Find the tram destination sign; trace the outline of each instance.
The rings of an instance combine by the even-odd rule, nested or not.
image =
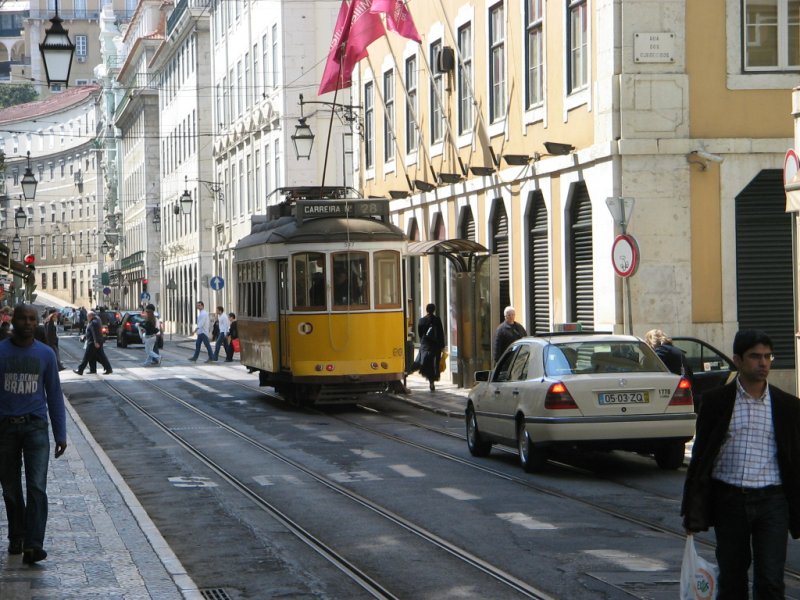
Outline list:
[[[363,218],[379,218],[383,220],[388,220],[389,214],[389,199],[377,198],[379,199],[335,200],[297,200],[297,220],[299,224],[308,219],[340,217]]]

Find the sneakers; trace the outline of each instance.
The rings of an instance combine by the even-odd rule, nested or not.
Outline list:
[[[33,564],[40,561],[45,559],[47,557],[47,553],[44,549],[40,548],[33,548],[29,549],[24,549],[22,561],[25,564]]]
[[[14,555],[18,555],[23,553],[23,539],[11,539],[9,542],[8,553]]]

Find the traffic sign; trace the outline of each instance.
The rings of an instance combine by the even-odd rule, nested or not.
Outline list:
[[[104,287],[102,291],[104,295],[108,296],[111,292],[111,289],[108,287]]]
[[[636,240],[631,235],[623,234],[617,236],[614,241],[612,247],[612,261],[614,269],[618,276],[625,278],[632,276],[637,271],[639,260],[639,249]]]
[[[215,276],[210,279],[209,284],[212,289],[216,291],[221,290],[224,286],[224,279],[219,276]]]
[[[140,295],[140,300],[143,301],[149,301],[151,298],[150,294],[147,292],[142,292]]]
[[[606,204],[616,224],[624,229],[630,221],[635,201],[633,198],[625,197],[608,197],[606,200]]]

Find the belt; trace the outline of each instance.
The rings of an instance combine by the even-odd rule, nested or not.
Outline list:
[[[756,487],[741,487],[732,485],[717,479],[712,479],[713,484],[728,490],[737,492],[746,495],[771,495],[779,493],[783,493],[783,486],[779,484]]]
[[[38,416],[31,414],[15,416],[10,416],[0,419],[0,422],[8,424],[20,424],[29,423],[35,420],[40,420]]]

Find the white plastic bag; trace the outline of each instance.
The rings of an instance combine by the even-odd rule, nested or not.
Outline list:
[[[697,554],[693,535],[688,535],[686,541],[683,557],[680,584],[680,600],[714,600],[717,595],[717,587],[718,569],[716,565],[705,560]]]

